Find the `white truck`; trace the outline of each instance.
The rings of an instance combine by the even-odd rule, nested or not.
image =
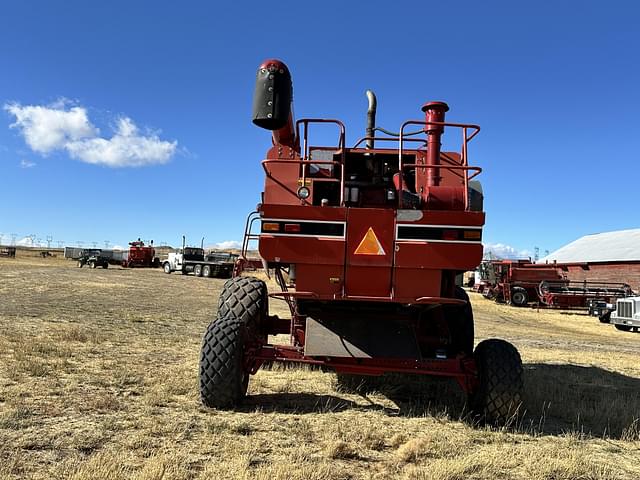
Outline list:
[[[208,277],[231,278],[234,265],[237,255],[224,252],[214,252],[206,254],[203,248],[191,247],[184,247],[177,252],[169,253],[168,258],[162,262],[162,266],[165,273],[169,274],[175,271],[179,271],[183,274],[193,273],[195,276],[204,277]]]
[[[621,298],[617,300],[615,310],[611,312],[610,321],[618,330],[627,331],[632,331],[632,328],[639,332],[640,328],[640,296],[629,297]]]

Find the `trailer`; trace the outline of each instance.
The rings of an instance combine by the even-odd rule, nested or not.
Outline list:
[[[201,402],[207,407],[234,408],[246,395],[249,379],[263,365],[275,363],[304,364],[335,371],[340,384],[347,387],[372,376],[399,373],[454,378],[469,397],[469,404],[479,418],[502,424],[517,416],[523,396],[522,362],[516,347],[501,339],[485,339],[474,348],[474,325],[472,309],[467,293],[455,283],[463,272],[475,269],[482,259],[482,229],[485,222],[482,187],[476,178],[482,169],[468,163],[468,145],[481,129],[477,125],[447,122],[444,117],[450,106],[441,101],[428,102],[422,106],[423,119],[404,121],[395,133],[375,126],[377,99],[369,90],[366,135],[351,148],[346,145],[346,126],[339,120],[319,118],[293,119],[293,90],[289,69],[281,60],[269,59],[257,69],[253,108],[253,124],[271,131],[270,146],[262,163],[265,175],[260,205],[247,219],[242,252],[233,278],[224,283],[215,318],[205,331],[200,356],[199,381]],[[280,287],[280,292],[269,292],[263,279],[242,275],[242,265],[249,265],[247,239],[257,239],[260,257]],[[313,144],[314,126],[336,128],[336,142],[322,145]],[[441,138],[446,129],[462,140],[458,151],[441,151]],[[269,301],[285,301],[291,314],[284,318],[269,312]],[[288,334],[290,345],[269,343],[270,336]]]

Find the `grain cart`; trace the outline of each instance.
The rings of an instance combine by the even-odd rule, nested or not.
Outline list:
[[[470,406],[484,418],[504,422],[518,409],[522,394],[522,366],[519,354],[513,345],[498,339],[483,340],[474,350],[474,323],[471,305],[465,292],[455,284],[456,275],[476,268],[482,259],[482,228],[485,221],[480,183],[473,180],[482,170],[468,164],[467,146],[480,130],[478,126],[444,121],[449,107],[443,102],[428,102],[422,108],[425,119],[404,121],[396,134],[375,126],[376,98],[370,90],[366,135],[350,148],[345,146],[346,128],[340,120],[308,118],[295,121],[292,112],[292,84],[288,67],[279,60],[268,60],[259,65],[253,104],[253,123],[272,132],[272,143],[262,164],[266,177],[260,205],[248,219],[239,266],[251,260],[246,258],[248,241],[257,240],[260,255],[282,290],[269,294],[264,281],[248,276],[236,276],[226,282],[220,295],[217,315],[204,334],[200,360],[199,383],[201,401],[207,407],[232,408],[245,397],[249,379],[262,365],[278,362],[314,365],[337,372],[339,382],[349,382],[355,374],[377,376],[392,372],[454,378],[470,397]],[[312,127],[335,127],[337,143],[318,147],[311,143]],[[461,134],[461,149],[456,152],[441,152],[441,138],[445,130]],[[268,314],[269,299],[281,299],[288,303],[290,319]],[[269,335],[289,334],[290,345],[269,344]]]
[[[160,263],[159,259],[156,255],[155,249],[153,245],[153,239],[148,246],[138,237],[138,240],[133,242],[129,242],[129,249],[127,258],[122,261],[122,266],[127,268],[140,267],[155,268],[159,267]]]

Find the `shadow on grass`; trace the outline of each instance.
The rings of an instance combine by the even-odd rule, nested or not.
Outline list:
[[[247,397],[238,409],[240,411],[252,411],[259,410],[263,412],[293,413],[297,414],[318,413],[339,412],[347,410],[384,410],[384,406],[373,404],[363,405],[334,395],[291,392],[284,393],[252,394]]]
[[[524,406],[527,411],[521,426],[543,434],[554,434],[570,431],[574,431],[597,436],[605,436],[615,438],[638,439],[640,431],[640,379],[595,367],[560,364],[525,364],[525,395]]]
[[[571,365],[539,364],[524,364],[524,379],[525,385],[523,413],[514,430],[539,435],[552,435],[570,432],[621,439],[640,440],[640,379],[605,370],[601,368]],[[350,409],[382,411],[387,414],[412,417],[428,415],[461,420],[473,424],[466,405],[466,396],[456,382],[452,380],[406,375],[387,375],[382,377],[363,377],[362,381],[351,393],[357,393],[369,402],[363,405],[338,396],[302,393],[279,393],[250,395],[245,402],[241,410],[260,410],[270,412],[305,413],[337,412]],[[372,400],[371,393],[382,394],[394,402],[398,408],[387,408]]]

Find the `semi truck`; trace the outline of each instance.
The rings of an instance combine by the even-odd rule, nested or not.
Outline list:
[[[640,296],[621,298],[617,300],[615,310],[610,313],[610,322],[614,325],[616,329],[623,331],[640,331]]]
[[[169,274],[175,271],[179,271],[183,274],[193,273],[197,277],[207,277],[230,278],[232,274],[234,265],[238,255],[226,252],[215,252],[205,253],[204,248],[200,247],[186,247],[183,240],[183,247],[176,252],[169,253],[168,258],[162,262],[162,266],[165,273]]]

